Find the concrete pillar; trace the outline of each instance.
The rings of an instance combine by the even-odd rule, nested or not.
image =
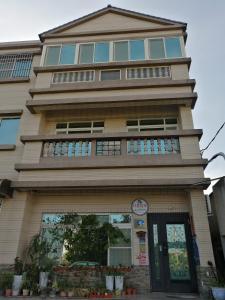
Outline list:
[[[4,200],[2,206],[1,210],[0,225],[0,265],[8,265],[13,263],[16,256],[21,256],[23,249],[23,243],[25,230],[24,223],[28,216],[29,198],[29,194],[26,192],[14,192],[13,198]],[[27,225],[26,228],[30,228]]]

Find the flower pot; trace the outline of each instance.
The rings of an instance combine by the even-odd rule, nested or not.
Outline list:
[[[39,285],[41,289],[46,288],[48,283],[48,280],[49,272],[40,272],[39,277]]]
[[[213,287],[212,288],[212,293],[215,300],[225,300],[225,288]]]
[[[29,294],[29,290],[28,289],[24,289],[22,290],[23,296],[28,296]]]
[[[70,297],[74,297],[74,291],[68,291],[67,296]]]
[[[132,295],[132,288],[127,288],[126,291],[127,296],[128,295]]]
[[[65,291],[60,291],[60,296],[62,297],[66,297],[67,295]]]
[[[6,289],[5,291],[5,295],[6,297],[10,297],[12,294],[12,289]]]
[[[114,287],[114,276],[113,276],[109,275],[111,276],[106,276],[106,289],[112,291],[113,291]]]
[[[14,275],[12,289],[12,294],[13,296],[17,296],[19,295],[22,284],[22,275]]]
[[[124,276],[115,276],[115,289],[118,290],[122,291],[123,289]]]

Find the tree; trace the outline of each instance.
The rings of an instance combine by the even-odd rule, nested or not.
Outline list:
[[[52,231],[55,240],[59,240],[60,239],[63,244],[64,242],[65,252],[65,258],[69,263],[73,263],[77,261],[83,261],[96,262],[102,265],[107,265],[107,250],[110,245],[115,244],[118,239],[121,239],[126,241],[125,237],[119,228],[113,226],[109,223],[101,223],[98,219],[96,215],[91,215],[79,216],[76,214],[72,213],[68,214],[62,215],[57,223],[57,225]]]

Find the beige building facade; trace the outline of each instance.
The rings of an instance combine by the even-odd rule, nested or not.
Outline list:
[[[193,128],[192,112],[198,95],[194,92],[195,80],[189,78],[190,58],[186,56],[185,45],[187,36],[185,23],[154,17],[109,6],[101,10],[41,34],[39,41],[0,43],[0,166],[1,190],[0,233],[0,266],[12,264],[16,256],[23,256],[23,252],[33,235],[41,231],[47,232],[46,218],[50,219],[53,227],[58,215],[70,213],[99,215],[120,228],[130,237],[126,245],[110,247],[107,254],[107,265],[133,265],[137,272],[143,272],[144,280],[136,283],[138,288],[155,291],[183,291],[192,292],[203,286],[208,260],[214,261],[203,190],[208,184],[203,172],[207,162],[201,158],[199,147],[202,130]],[[140,206],[147,207],[147,211],[140,215]]]

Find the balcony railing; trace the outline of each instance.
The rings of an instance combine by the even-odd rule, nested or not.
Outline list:
[[[55,142],[46,142],[44,143],[43,152],[43,157],[75,157],[90,156],[91,154],[91,142],[89,141],[59,141]]]
[[[44,142],[43,147],[42,157],[46,158],[47,157],[55,158],[62,157],[66,157],[70,158],[77,157],[104,156],[134,155],[163,155],[176,153],[180,153],[179,139],[171,137],[169,138],[147,138],[133,139],[129,138],[125,139],[107,139],[80,140],[56,141],[52,141]]]

